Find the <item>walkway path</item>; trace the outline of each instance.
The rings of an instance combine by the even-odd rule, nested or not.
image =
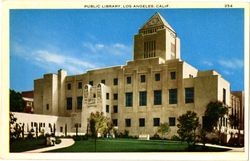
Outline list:
[[[75,143],[73,139],[69,138],[61,138],[61,143],[59,144],[55,144],[55,146],[53,146],[42,148],[29,151],[25,151],[24,153],[39,153],[48,151],[62,148],[68,147],[74,144]]]
[[[232,149],[230,150],[228,151],[239,152],[244,152],[244,147],[231,147],[218,145],[210,144],[205,144],[206,146],[213,147],[221,148],[228,149]],[[199,143],[197,144],[201,145],[203,144]]]

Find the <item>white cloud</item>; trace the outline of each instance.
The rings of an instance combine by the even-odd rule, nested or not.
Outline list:
[[[211,62],[206,60],[202,62],[203,64],[210,67],[214,66],[215,65]]]
[[[12,49],[15,54],[18,55],[22,54],[26,52],[26,48],[24,48],[20,43],[13,41],[15,42],[11,42]]]
[[[224,60],[219,60],[218,63],[222,66],[226,68],[233,69],[243,68],[244,66],[244,61],[240,59],[222,59]]]
[[[64,64],[65,62],[65,58],[64,56],[52,53],[49,52],[45,50],[39,50],[37,51],[36,51],[33,53],[35,58],[35,60],[42,62],[46,62],[60,64]]]
[[[113,43],[109,44],[101,43],[94,43],[86,42],[82,43],[83,47],[83,54],[77,54],[73,53],[65,54],[62,49],[56,48],[58,50],[53,50],[54,46],[49,45],[42,48],[36,48],[24,46],[19,42],[11,42],[11,48],[13,52],[11,54],[21,57],[25,59],[39,67],[44,69],[48,72],[54,72],[61,68],[66,70],[71,74],[79,74],[84,72],[87,70],[100,67],[105,66],[105,62],[101,64],[103,62],[97,61],[94,60],[98,59],[104,55],[107,57],[114,55],[124,55],[131,54],[132,49],[131,47],[121,43]]]
[[[39,65],[45,68],[51,67],[52,68],[55,70],[62,68],[66,70],[70,73],[75,74],[83,73],[85,71],[83,70],[90,69],[98,67],[92,63],[86,61],[80,60],[78,58],[71,56],[67,56],[60,54],[54,53],[44,50],[38,50],[36,51],[35,51],[31,54],[34,56],[34,60],[38,61],[36,62],[43,63]]]
[[[93,54],[104,55],[102,54],[119,55],[123,55],[129,53],[131,53],[132,49],[131,46],[128,46],[124,44],[120,43],[105,44],[101,43],[97,43],[83,42],[83,46],[84,48],[86,53]]]
[[[96,44],[95,47],[100,49],[106,47],[102,44]]]
[[[228,75],[232,75],[233,73],[233,72],[226,70],[222,71],[224,73],[222,74]]]
[[[10,54],[13,54],[27,60],[32,63],[41,68],[45,69],[49,72],[54,72],[58,70],[59,69],[64,69],[70,73],[71,74],[78,74],[82,73],[87,70],[99,67],[99,65],[89,62],[85,59],[81,59],[75,56],[71,55],[64,55],[63,53],[59,53],[51,52],[50,50],[42,49],[32,49],[22,46],[20,43],[16,42],[12,42],[12,53]]]

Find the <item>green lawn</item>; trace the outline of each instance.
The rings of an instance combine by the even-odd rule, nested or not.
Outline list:
[[[36,139],[26,139],[22,140],[24,139],[13,140],[11,144],[10,142],[10,152],[22,152],[36,149],[45,147],[45,138],[40,138]]]
[[[149,141],[145,140],[127,139],[97,139],[96,145],[96,151],[99,152],[180,152],[191,151],[187,149],[188,147],[186,143],[182,143],[178,141],[155,140],[151,140]],[[69,147],[61,149],[54,150],[49,152],[95,152],[95,143],[93,139],[89,140],[86,140],[76,141],[75,144]],[[214,148],[206,147],[208,148],[204,151],[227,151],[228,150],[218,148]],[[192,151],[203,151],[202,146],[196,146],[195,149],[191,150]]]

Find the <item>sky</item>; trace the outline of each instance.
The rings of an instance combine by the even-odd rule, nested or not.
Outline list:
[[[133,36],[138,33],[139,28],[156,12],[160,13],[176,32],[181,41],[181,59],[192,65],[200,70],[208,70],[212,69],[218,71],[231,85],[231,90],[244,90],[244,13],[243,9],[112,9],[90,9],[78,9],[72,10],[68,9],[32,10],[27,9],[23,10],[12,9],[10,12],[10,88],[19,91],[33,90],[34,82],[35,79],[42,78],[44,73],[57,73],[58,69],[63,69],[67,71],[69,75],[81,74],[91,69],[120,65],[124,65],[129,61],[133,59]]]

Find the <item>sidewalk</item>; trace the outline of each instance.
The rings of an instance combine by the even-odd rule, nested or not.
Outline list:
[[[59,144],[55,144],[55,146],[52,146],[44,148],[34,150],[28,151],[23,152],[25,153],[39,153],[48,151],[62,148],[68,147],[74,144],[75,143],[73,139],[69,138],[61,138],[61,143]]]
[[[207,144],[206,142],[205,146],[214,147],[221,148],[230,149],[232,149],[228,151],[235,152],[244,152],[244,147],[239,147],[241,148],[235,147],[221,146],[221,145]],[[204,144],[198,143],[198,145],[202,145]]]

